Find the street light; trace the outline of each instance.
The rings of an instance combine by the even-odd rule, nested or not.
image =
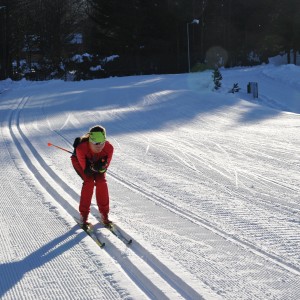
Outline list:
[[[3,45],[2,52],[3,57],[2,59],[1,72],[3,68],[3,71],[4,79],[6,79],[7,67],[6,66],[6,6],[0,6],[0,12],[3,8],[4,12],[3,21],[4,26],[2,34],[2,41]]]
[[[189,38],[189,25],[192,24],[196,24],[198,25],[200,21],[198,19],[194,19],[192,22],[188,22],[187,25],[187,44],[188,60],[188,71],[190,74],[190,53]]]

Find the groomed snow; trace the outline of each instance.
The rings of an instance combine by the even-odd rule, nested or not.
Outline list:
[[[43,82],[13,82],[9,80],[0,82],[0,109],[1,131],[0,154],[1,173],[0,198],[0,299],[12,299],[226,299],[230,300],[251,299],[300,299],[300,68],[293,65],[276,66],[269,65],[249,68],[220,69],[223,77],[221,90],[213,92],[212,71],[194,74],[138,76],[76,82],[53,81]],[[73,169],[67,152],[48,146],[48,142],[71,150],[74,138],[83,134],[96,123],[106,127],[109,139],[115,148],[115,154],[107,175],[111,198],[111,217],[126,235],[133,239],[132,245],[127,246],[95,221],[98,213],[94,199],[89,220],[94,223],[98,237],[107,244],[103,250],[78,227],[73,217],[78,217],[78,209],[81,181]],[[246,93],[247,82],[258,82],[259,98],[255,99]],[[242,90],[235,94],[227,93],[234,83],[238,83]]]

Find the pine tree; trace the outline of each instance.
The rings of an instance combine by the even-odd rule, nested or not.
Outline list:
[[[233,86],[229,91],[229,93],[238,93],[240,90],[241,89],[238,85],[238,83],[234,83]]]
[[[213,71],[213,75],[212,75],[214,83],[214,90],[218,90],[221,86],[221,80],[223,79],[221,74],[219,70],[220,69],[216,69]]]

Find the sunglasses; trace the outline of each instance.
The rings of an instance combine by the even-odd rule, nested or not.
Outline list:
[[[105,140],[104,142],[99,142],[89,141],[94,145],[104,145],[105,144]]]

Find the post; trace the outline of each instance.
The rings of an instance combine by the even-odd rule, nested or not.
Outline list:
[[[189,24],[191,23],[187,23],[187,44],[188,60],[188,73],[190,73],[190,57],[189,42]]]
[[[199,20],[198,19],[194,19],[192,22],[188,22],[187,25],[187,49],[188,65],[188,71],[190,74],[190,48],[189,33],[189,25],[192,24],[199,24]]]
[[[250,94],[252,93],[253,97],[254,98],[258,98],[258,83],[256,82],[249,82],[247,86],[247,93]]]

